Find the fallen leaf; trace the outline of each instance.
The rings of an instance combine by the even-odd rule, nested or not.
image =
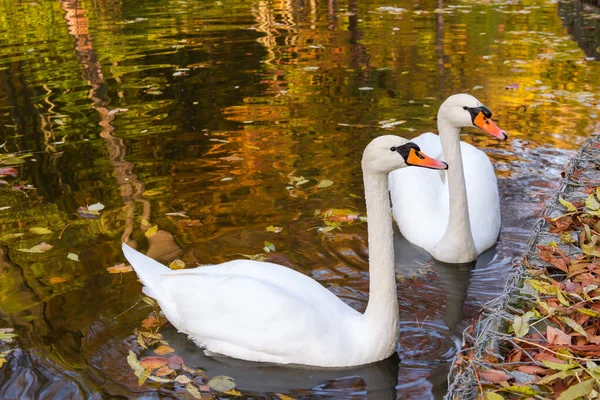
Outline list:
[[[559,197],[559,202],[570,212],[575,212],[577,211],[577,207],[574,206],[573,203],[570,202],[564,199],[560,196]]]
[[[154,351],[155,354],[162,355],[168,354],[174,352],[174,349],[169,346],[163,345],[159,345]]]
[[[317,188],[326,188],[331,186],[335,183],[333,181],[326,179],[325,180],[321,180],[317,185]]]
[[[176,355],[172,355],[168,360],[168,366],[173,369],[178,369],[182,367],[183,365],[183,359],[180,357]]]
[[[47,251],[53,248],[53,246],[48,244],[44,242],[43,242],[38,245],[32,247],[28,249],[17,249],[22,252],[33,253],[42,253]]]
[[[284,229],[281,227],[271,225],[267,227],[266,226],[266,231],[271,232],[278,233],[282,231]]]
[[[42,227],[31,227],[33,228],[29,228],[29,231],[36,234],[41,235],[51,234],[52,232],[52,231],[46,228]]]
[[[9,176],[15,177],[18,173],[18,171],[16,168],[10,167],[1,167],[0,170],[0,176],[4,177]]]
[[[558,329],[554,328],[550,326],[547,326],[547,340],[550,345],[571,345],[571,341],[572,337],[564,332]]]
[[[156,225],[154,225],[152,226],[146,230],[145,235],[145,236],[149,238],[153,236],[157,233],[158,229],[158,226]]]
[[[480,377],[488,381],[495,383],[503,382],[507,381],[512,377],[506,373],[506,372],[498,370],[488,369],[490,370],[482,370],[478,371]]]
[[[53,277],[49,279],[49,282],[53,284],[68,282],[66,281],[68,280],[62,277]]]
[[[497,393],[491,391],[487,391],[486,390],[484,399],[487,400],[504,400],[504,397],[501,395]]]
[[[190,383],[185,384],[185,388],[194,398],[198,399],[202,399],[202,396],[198,389]]]
[[[595,383],[595,379],[589,379],[570,387],[563,392],[558,396],[557,400],[574,400],[582,397],[590,393],[594,389]]]
[[[529,328],[529,320],[534,316],[533,312],[529,311],[522,316],[515,315],[513,322],[513,329],[517,337],[522,337],[528,334]]]
[[[212,389],[221,392],[226,392],[235,388],[236,386],[235,382],[233,378],[225,375],[221,375],[211,378],[206,384]]]
[[[0,242],[8,241],[12,241],[14,239],[20,238],[24,236],[24,234],[22,233],[10,233],[12,234],[7,234],[0,236]]]
[[[68,253],[67,256],[68,259],[75,261],[79,261],[79,256],[77,254],[73,253]]]
[[[169,268],[172,270],[177,270],[184,269],[185,267],[185,262],[179,259],[176,259],[169,264]]]
[[[159,321],[153,314],[142,321],[142,327],[149,329],[153,328],[159,325]]]
[[[165,357],[152,356],[148,356],[143,358],[139,360],[141,365],[146,369],[157,369],[161,367],[165,366],[169,363],[169,359]]]
[[[185,375],[178,375],[174,380],[179,383],[184,385],[191,382],[191,379]]]
[[[271,252],[271,251],[275,252],[276,251],[276,247],[271,243],[267,241],[265,241],[263,250],[267,253]]]
[[[174,370],[165,365],[166,366],[161,367],[155,371],[156,376],[160,377],[168,375],[174,372]]]
[[[123,273],[132,272],[133,268],[129,265],[127,265],[123,263],[110,267],[107,268],[107,271],[112,274]]]
[[[106,207],[102,204],[100,203],[96,203],[86,207],[90,211],[100,211],[104,209]]]

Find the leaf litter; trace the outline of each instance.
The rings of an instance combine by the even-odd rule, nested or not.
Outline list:
[[[600,274],[600,173],[594,166],[600,147],[600,139],[587,141],[571,165],[561,191],[549,205],[538,225],[539,230],[520,263],[515,276],[520,285],[498,301],[499,309],[490,304],[486,307],[489,317],[465,329],[465,350],[459,354],[453,368],[455,376],[448,398],[460,398],[460,384],[470,379],[483,399],[521,399],[532,398],[565,400],[600,398]],[[505,328],[496,333],[493,327],[494,318],[503,322]],[[492,351],[486,345],[494,340],[500,348]]]

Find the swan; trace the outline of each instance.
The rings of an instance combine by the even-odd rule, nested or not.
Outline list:
[[[437,117],[439,136],[429,132],[423,134],[412,140],[431,157],[446,160],[452,167],[446,172],[435,173],[417,168],[397,170],[389,174],[389,183],[394,218],[403,236],[410,242],[426,250],[437,260],[448,263],[466,263],[474,261],[478,256],[496,242],[500,229],[500,206],[497,182],[493,167],[487,155],[470,144],[460,141],[461,128],[475,126],[503,141],[508,137],[491,119],[493,113],[473,96],[465,94],[457,94],[451,96],[441,104]]]
[[[143,292],[157,301],[166,317],[176,328],[210,353],[251,361],[324,367],[345,367],[362,365],[386,359],[396,350],[398,335],[398,314],[391,214],[388,190],[388,172],[411,165],[437,169],[447,169],[447,164],[430,158],[421,152],[418,146],[401,137],[387,135],[376,138],[369,143],[363,153],[362,165],[368,221],[370,295],[365,314],[359,313],[311,278],[287,267],[271,263],[248,260],[235,260],[216,265],[200,266],[192,269],[172,270],[122,243],[122,250],[144,286]]]

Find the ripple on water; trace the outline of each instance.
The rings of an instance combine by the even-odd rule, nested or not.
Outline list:
[[[401,361],[403,365],[420,366],[450,362],[461,347],[461,342],[459,338],[451,332],[449,328],[442,323],[430,322],[426,321],[421,323],[402,321],[400,324],[400,343],[398,351]]]

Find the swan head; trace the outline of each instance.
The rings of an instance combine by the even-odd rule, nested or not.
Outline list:
[[[447,120],[453,125],[458,128],[467,127],[476,127],[484,131],[501,140],[505,140],[507,136],[506,132],[498,127],[492,120],[492,112],[474,97],[467,94],[454,94],[444,101],[440,107],[438,114],[438,121],[443,120]]]
[[[376,138],[368,144],[363,153],[362,164],[364,169],[369,172],[373,172],[388,173],[397,169],[409,166],[416,166],[434,169],[447,169],[448,165],[444,162],[432,158],[422,153],[419,147],[415,144],[402,137],[391,135],[385,135]]]

